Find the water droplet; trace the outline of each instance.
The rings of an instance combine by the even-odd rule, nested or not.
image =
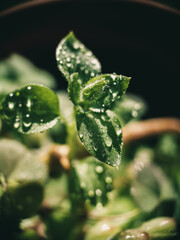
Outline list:
[[[30,122],[23,122],[23,126],[26,128],[29,128],[30,127],[32,123]]]
[[[115,92],[112,94],[113,98],[115,98],[117,96],[118,92]]]
[[[15,126],[13,127],[17,129],[20,125],[20,122],[18,121],[16,121],[13,126]]]
[[[92,53],[93,52],[89,51],[85,54],[90,57],[91,55],[92,57]]]
[[[77,49],[81,48],[80,47],[79,43],[75,41],[73,44],[73,48],[77,50]]]
[[[113,82],[116,78],[116,75],[114,74],[111,75]]]
[[[31,100],[29,99],[28,98],[26,106],[29,108],[31,107]]]
[[[139,116],[138,115],[138,112],[135,110],[132,111],[132,116],[135,117]]]
[[[82,132],[81,134],[80,132],[79,137],[82,138],[83,136]]]
[[[122,128],[121,130],[120,125],[116,125],[116,132],[117,136],[120,136],[122,132]]]
[[[70,57],[67,57],[66,60],[68,62],[70,62],[71,58],[70,60]]]
[[[8,108],[11,110],[15,109],[14,108],[14,103],[13,102],[9,102],[8,104]]]
[[[94,197],[94,191],[93,190],[89,190],[88,195],[90,197]]]
[[[27,90],[31,90],[31,86],[29,86],[28,85]]]
[[[103,121],[106,121],[106,119],[104,115],[102,115],[101,118]]]
[[[106,182],[108,184],[112,183],[112,178],[108,176],[108,178],[107,176],[105,180]]]
[[[112,144],[112,139],[108,136],[105,137],[105,142],[106,146],[110,147]]]
[[[92,76],[90,77],[94,77],[95,75],[96,74],[92,72],[90,75]]]
[[[107,231],[111,228],[106,224],[103,224],[101,228],[101,230],[102,232]]]
[[[102,195],[102,191],[100,189],[96,189],[96,195],[99,197],[103,196]]]
[[[104,170],[102,166],[97,166],[95,170],[96,170],[96,172],[100,174],[100,173],[104,172],[102,171]]]

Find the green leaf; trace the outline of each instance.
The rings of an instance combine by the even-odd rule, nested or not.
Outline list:
[[[2,104],[0,108],[2,116],[8,123],[18,131],[22,133],[33,133],[45,131],[45,130],[54,126],[57,122],[59,118],[59,104],[58,99],[54,92],[47,88],[39,85],[28,85],[7,95]]]
[[[16,86],[14,89],[8,89],[7,90],[6,94],[7,92],[15,90],[15,88],[21,87],[24,85],[35,83],[38,84],[42,84],[50,88],[54,88],[55,86],[55,80],[51,74],[34,66],[29,60],[22,56],[17,54],[12,54],[9,58],[4,60],[0,62],[0,87],[2,83],[3,84],[7,83],[7,87],[8,86],[12,88],[11,85]],[[1,92],[1,87],[0,90]]]
[[[176,227],[177,228],[175,220],[173,218],[165,217],[160,217],[148,221],[142,224],[139,229],[143,230],[141,231],[145,231],[150,235],[150,239],[155,240],[168,240],[177,235],[177,231]]]
[[[112,74],[104,74],[97,77],[90,79],[84,87],[82,91],[82,104],[84,108],[84,109],[88,109],[95,112],[106,109],[110,108],[114,102],[122,96],[125,92],[129,84],[130,79],[131,78],[120,75]]]
[[[135,210],[129,212],[123,213],[125,214],[113,215],[109,216],[109,218],[105,218],[99,221],[93,226],[89,226],[85,239],[86,240],[108,240],[113,239],[112,236],[119,233],[119,232],[124,230],[128,228],[134,221],[136,219],[140,216],[139,212],[136,208]],[[98,207],[96,210],[99,211]],[[115,238],[116,240],[118,239],[116,238]]]
[[[56,50],[56,58],[58,66],[60,70],[68,81],[69,81],[70,77],[70,75],[76,72],[80,73],[79,74],[79,77],[82,81],[83,85],[84,84],[91,78],[101,73],[101,66],[97,58],[93,55],[91,51],[84,46],[74,35],[71,31],[64,39],[62,39],[58,46]]]
[[[147,108],[145,103],[144,100],[139,97],[135,96],[131,94],[127,94],[121,97],[115,104],[113,107],[112,111],[115,112],[123,126],[131,121],[132,121],[140,119],[144,113],[145,113]]]
[[[110,192],[112,189],[112,178],[110,169],[105,165],[101,163],[96,159],[92,157],[88,157],[83,160],[73,162],[70,179],[70,190],[71,194],[75,194],[74,195],[75,200],[78,200],[78,198],[82,199],[84,201],[89,200],[89,202],[93,205],[95,205],[99,203],[103,205],[104,205],[108,202],[107,192]]]
[[[37,159],[36,155],[32,153],[26,148],[21,144],[14,140],[7,139],[3,139],[1,140],[0,141],[0,173],[1,173],[5,176],[8,181],[19,183],[25,183],[35,181],[42,182],[46,179],[47,175],[47,169],[45,165]]]
[[[3,236],[5,236],[9,234],[13,234],[15,232],[19,230],[18,227],[20,220],[23,218],[31,217],[33,215],[39,210],[43,197],[43,188],[41,184],[37,182],[30,182],[32,183],[13,185],[9,185],[3,195],[1,196],[0,201],[0,231]]]
[[[5,139],[1,139],[0,142],[0,171],[7,179],[12,172],[15,168],[19,161],[21,159],[27,155],[27,150],[23,145],[18,142],[14,140]]]
[[[145,212],[151,212],[156,209],[156,214],[160,213],[161,214],[167,214],[167,212],[172,215],[173,213],[177,198],[175,191],[173,187],[160,168],[152,164],[148,164],[145,166],[142,165],[139,169],[137,176],[132,185],[132,189],[131,193],[139,207]]]
[[[84,145],[88,152],[101,161],[109,165],[117,167],[120,163],[121,158],[122,138],[122,132],[120,123],[115,114],[109,110],[101,114],[93,112],[88,111],[84,112],[81,107],[76,107],[76,118],[77,128],[80,139]]]

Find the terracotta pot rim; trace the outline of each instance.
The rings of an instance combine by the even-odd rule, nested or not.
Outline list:
[[[72,0],[36,0],[32,1],[20,4],[16,6],[14,6],[1,12],[0,13],[0,18],[3,17],[9,16],[9,15],[20,12],[26,9],[32,8],[43,5],[54,4],[62,2],[64,3],[70,2],[68,3],[75,2]],[[89,0],[85,2],[87,3],[88,2],[110,2],[114,3],[116,2],[129,3],[143,5],[158,9],[163,11],[171,13],[175,15],[180,16],[180,10],[178,10],[172,7],[163,4],[158,2],[146,0],[110,0],[112,1],[106,0],[102,1],[102,0],[95,1],[93,0]],[[75,1],[80,3],[80,2],[84,3],[84,1],[82,0],[77,0]]]

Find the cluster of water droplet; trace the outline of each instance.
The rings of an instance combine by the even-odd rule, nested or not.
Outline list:
[[[56,57],[60,71],[64,74],[67,79],[68,80],[71,74],[75,72],[78,72],[82,80],[87,81],[101,72],[101,66],[99,62],[93,55],[91,51],[87,49],[84,45],[73,36],[71,35],[70,37],[65,40],[62,40],[58,46],[56,52]]]

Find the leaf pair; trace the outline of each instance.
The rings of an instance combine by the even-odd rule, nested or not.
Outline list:
[[[69,97],[75,106],[75,115],[77,128],[79,136],[86,149],[94,156],[100,160],[112,166],[118,166],[120,162],[120,156],[122,144],[122,134],[120,122],[116,116],[111,110],[113,103],[121,97],[125,92],[128,86],[130,78],[121,75],[111,74],[105,74],[101,75],[101,66],[97,58],[93,55],[91,51],[84,46],[80,41],[76,39],[73,33],[71,31],[59,44],[56,51],[56,57],[59,69],[68,81],[68,91]]]

